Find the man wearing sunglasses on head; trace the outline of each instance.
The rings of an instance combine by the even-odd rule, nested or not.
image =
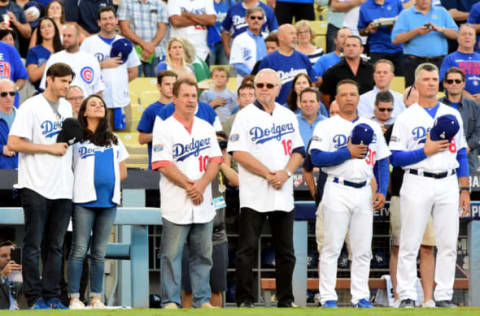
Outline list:
[[[479,165],[478,160],[478,156],[480,149],[480,105],[472,99],[462,96],[466,85],[466,77],[464,72],[460,68],[452,67],[446,71],[443,83],[446,96],[441,99],[440,102],[453,107],[459,111],[462,117],[464,131],[467,142],[467,149],[469,168],[470,173],[475,172]]]
[[[0,169],[14,169],[18,168],[18,157],[14,151],[9,148],[7,144],[9,131],[15,118],[16,112],[14,105],[15,97],[17,93],[15,83],[8,79],[0,79]]]

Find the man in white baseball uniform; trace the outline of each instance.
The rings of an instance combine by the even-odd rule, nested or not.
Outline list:
[[[357,115],[357,107],[359,100],[359,90],[356,82],[346,78],[337,84],[336,100],[340,110],[339,114],[319,123],[315,129],[310,146],[310,153],[314,167],[318,166],[328,175],[320,208],[323,212],[324,224],[324,242],[320,256],[320,296],[322,306],[326,308],[336,308],[338,298],[335,290],[337,270],[337,263],[348,229],[352,255],[351,287],[352,303],[355,307],[364,308],[373,308],[369,300],[370,296],[368,281],[371,256],[371,246],[373,227],[373,208],[378,209],[384,206],[388,185],[388,157],[390,153],[381,130],[375,122]],[[352,131],[358,125],[365,126],[371,131],[371,144],[355,144],[350,137]],[[378,184],[377,191],[372,198],[371,180],[374,175]]]
[[[393,166],[401,166],[405,171],[400,196],[400,211],[401,225],[397,274],[397,293],[401,302],[399,307],[414,307],[417,296],[415,286],[417,274],[416,259],[428,219],[432,216],[437,249],[438,249],[435,268],[435,281],[436,285],[434,296],[437,307],[456,307],[452,302],[456,260],[457,242],[459,230],[459,208],[468,211],[470,207],[468,163],[466,149],[466,142],[463,130],[463,123],[459,112],[455,109],[438,102],[439,77],[438,68],[429,62],[417,66],[415,73],[415,87],[419,94],[418,103],[412,105],[397,117],[390,141],[390,148],[392,152],[391,162]],[[436,119],[447,114],[453,115],[457,120],[460,127],[455,136],[450,140],[431,140],[430,131]]]
[[[12,151],[19,152],[18,183],[14,186],[21,190],[21,199],[25,220],[25,234],[23,248],[23,276],[25,293],[29,306],[33,309],[65,308],[58,298],[60,294],[60,284],[64,237],[72,212],[73,177],[72,166],[72,152],[66,143],[56,143],[57,136],[61,129],[63,121],[67,118],[72,117],[72,106],[64,99],[75,72],[67,65],[59,62],[47,68],[47,82],[45,92],[35,96],[25,101],[18,110],[9,135],[8,146]],[[42,251],[46,254],[42,272],[40,272],[40,259],[41,247],[47,247]]]
[[[268,218],[273,238],[276,256],[275,261],[278,307],[295,307],[292,286],[292,277],[295,261],[293,242],[294,203],[292,174],[302,164],[305,153],[304,145],[299,131],[297,118],[293,112],[275,102],[281,87],[280,77],[274,70],[266,68],[261,70],[255,78],[255,89],[256,101],[248,105],[237,114],[231,130],[227,151],[233,153],[233,157],[239,164],[240,194],[239,245],[236,258],[236,302],[239,307],[252,307],[254,302],[253,289],[253,268],[258,246],[258,241],[264,222]]]
[[[181,261],[184,244],[189,248],[189,259],[190,277],[192,287],[194,307],[211,308],[209,301],[211,296],[209,281],[212,262],[212,238],[213,220],[216,214],[212,199],[211,182],[217,175],[222,158],[222,154],[218,144],[215,129],[207,122],[195,116],[198,90],[196,83],[187,77],[174,83],[173,92],[174,114],[163,121],[158,117],[154,125],[152,145],[152,169],[161,171],[162,176],[160,181],[161,211],[163,226],[161,249],[161,290],[162,306],[167,309],[176,309],[181,303]]]
[[[103,92],[103,98],[109,111],[108,115],[113,122],[114,115],[120,115],[112,110],[121,108],[125,114],[127,126],[126,129],[130,131],[131,119],[131,114],[129,88],[129,82],[138,77],[138,66],[141,64],[138,55],[129,42],[131,51],[123,56],[110,57],[113,43],[121,39],[128,41],[123,37],[116,34],[118,23],[118,19],[115,10],[112,6],[101,7],[98,13],[98,24],[100,28],[100,33],[92,36],[85,39],[81,45],[80,50],[96,57],[100,66],[102,79],[105,85]],[[116,127],[113,123],[112,127]]]
[[[46,83],[46,73],[50,66],[56,63],[65,63],[71,67],[75,74],[72,85],[77,85],[81,87],[85,97],[86,97],[92,94],[99,94],[100,96],[105,87],[105,86],[101,78],[101,71],[100,66],[96,58],[91,54],[81,51],[79,46],[80,40],[80,32],[78,26],[67,24],[63,30],[63,44],[64,50],[51,55],[47,62],[46,68],[40,84],[41,89],[45,89]]]

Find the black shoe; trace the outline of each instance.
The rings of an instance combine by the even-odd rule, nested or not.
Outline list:
[[[450,300],[441,300],[434,303],[436,303],[436,307],[452,308],[456,308],[457,306]]]
[[[399,308],[415,308],[415,301],[411,299],[405,299],[400,302]]]
[[[295,308],[299,307],[299,306],[292,302],[279,302],[277,305],[278,308]]]
[[[242,303],[238,304],[237,303],[238,307],[243,308],[253,308],[254,306],[254,304],[252,302],[248,301],[243,301],[245,302],[240,302]]]

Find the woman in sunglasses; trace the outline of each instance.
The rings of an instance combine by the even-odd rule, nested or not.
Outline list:
[[[108,125],[107,109],[102,98],[96,95],[92,95],[83,101],[78,114],[78,119],[83,131],[84,142],[74,144],[73,151],[74,185],[73,198],[75,205],[72,217],[73,225],[73,241],[68,263],[68,290],[70,298],[70,309],[82,309],[86,307],[79,299],[80,282],[84,260],[90,243],[91,252],[90,281],[90,308],[104,308],[101,298],[103,289],[104,261],[108,241],[116,214],[116,209],[120,202],[120,182],[127,177],[126,160],[129,155],[120,139],[111,132]]]

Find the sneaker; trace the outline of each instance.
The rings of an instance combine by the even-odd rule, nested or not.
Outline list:
[[[166,309],[178,309],[178,307],[176,303],[170,302],[171,303],[167,303],[166,306],[165,304],[163,308]]]
[[[249,301],[247,301],[240,303],[238,306],[238,307],[243,308],[252,308],[254,307],[253,303]]]
[[[354,304],[354,307],[357,308],[375,308],[368,299],[361,299],[356,303],[358,304]]]
[[[395,299],[392,305],[393,308],[399,308],[401,301],[402,300],[398,299],[396,301]]]
[[[199,307],[203,309],[203,308],[208,309],[216,309],[219,307],[211,305],[209,302],[206,302],[204,303]]]
[[[415,308],[415,301],[411,299],[403,299],[405,300],[401,300],[399,307],[400,308]]]
[[[39,298],[31,307],[30,309],[35,310],[47,310],[52,308],[47,304],[43,298]]]
[[[337,301],[333,300],[327,300],[329,301],[325,301],[322,305],[323,308],[337,308]]]
[[[106,308],[103,302],[99,299],[92,299],[89,305],[90,308],[93,309],[104,309]]]
[[[53,309],[70,309],[67,306],[63,305],[61,301],[57,298],[53,298],[45,302]]]
[[[84,309],[86,308],[84,303],[77,298],[74,298],[70,300],[70,303],[69,308],[72,309],[76,309],[74,310],[80,309]]]
[[[422,305],[423,308],[435,308],[436,306],[436,305],[435,301],[431,300],[429,300],[425,302]]]
[[[457,306],[450,300],[440,300],[435,302],[436,306],[437,307],[452,308],[456,308]]]
[[[277,305],[277,307],[282,308],[298,308],[299,306],[292,302],[284,303],[280,303],[280,301]]]

